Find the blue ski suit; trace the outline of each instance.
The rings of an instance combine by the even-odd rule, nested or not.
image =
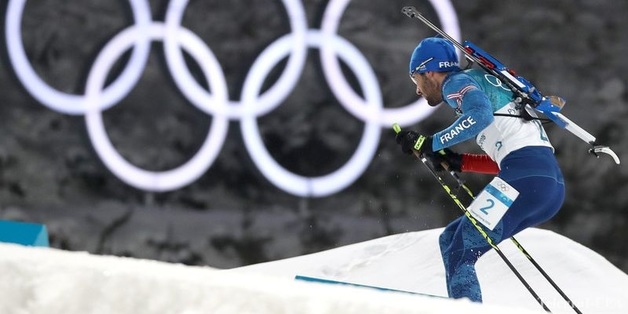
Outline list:
[[[475,137],[477,144],[500,166],[498,176],[518,191],[519,195],[494,229],[483,228],[494,243],[498,243],[529,227],[536,226],[550,219],[558,212],[564,200],[565,190],[563,177],[554,154],[553,149],[541,124],[538,120],[527,121],[519,117],[493,115],[497,113],[518,115],[519,111],[514,107],[512,91],[495,77],[479,69],[450,72],[443,82],[442,91],[444,101],[456,111],[458,118],[451,126],[433,135],[432,151],[437,151]],[[476,302],[482,302],[482,295],[475,268],[476,261],[492,248],[466,216],[461,216],[447,225],[438,240],[445,268],[447,289],[450,298],[466,298]]]

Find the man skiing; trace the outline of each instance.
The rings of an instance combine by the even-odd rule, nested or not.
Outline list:
[[[444,167],[457,172],[470,172],[494,174],[511,188],[519,193],[508,206],[501,218],[483,229],[496,244],[529,227],[536,226],[548,220],[558,212],[564,200],[565,190],[563,177],[550,143],[540,121],[522,118],[518,107],[513,101],[513,92],[495,77],[480,69],[461,70],[453,44],[445,39],[437,37],[427,37],[413,51],[409,65],[410,77],[416,85],[416,94],[425,98],[430,106],[438,106],[442,101],[454,109],[457,119],[449,127],[432,135],[420,134],[414,131],[400,131],[395,138],[405,154],[417,153],[429,159],[435,169],[440,170]],[[476,302],[482,302],[482,296],[475,268],[476,261],[492,247],[466,216],[461,216],[448,224],[438,239],[445,268],[448,294],[451,298],[467,298]],[[459,154],[448,148],[473,138],[486,154]]]

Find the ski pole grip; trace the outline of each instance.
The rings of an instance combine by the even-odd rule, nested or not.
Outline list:
[[[399,124],[398,123],[394,123],[392,127],[393,127],[393,129],[397,135],[401,130],[401,128]]]
[[[394,123],[392,127],[396,134],[398,134],[400,131],[401,133],[401,128],[399,124],[398,123]],[[418,158],[424,162],[425,158],[424,156],[417,151],[415,150],[413,150],[413,154]],[[442,167],[447,170],[449,166],[444,162],[441,163]]]
[[[396,134],[400,134],[398,133],[401,132],[401,128],[399,124],[398,123],[394,123],[392,127]],[[419,153],[418,151],[414,150],[413,149],[413,154],[418,158],[422,160],[423,158]]]

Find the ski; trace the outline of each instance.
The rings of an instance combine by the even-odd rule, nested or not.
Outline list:
[[[296,275],[295,280],[310,282],[329,284],[338,285],[344,285],[356,287],[367,288],[376,290],[380,291],[395,292],[424,296],[447,299],[447,297],[429,294],[415,292],[381,287],[354,283],[342,281],[305,276],[300,275]]]
[[[620,160],[617,154],[608,146],[599,144],[595,137],[559,112],[565,104],[565,100],[557,96],[543,96],[538,89],[525,78],[516,74],[515,71],[507,67],[498,60],[476,45],[469,41],[465,41],[461,44],[426,18],[412,6],[407,6],[402,8],[402,13],[411,18],[416,18],[420,20],[429,27],[448,40],[458,49],[465,54],[465,58],[476,64],[477,64],[487,72],[497,78],[509,87],[517,96],[514,102],[521,106],[521,111],[527,114],[527,110],[533,110],[542,114],[557,125],[573,134],[591,146],[588,152],[599,158],[600,153],[607,154],[613,159],[616,164],[620,164]]]

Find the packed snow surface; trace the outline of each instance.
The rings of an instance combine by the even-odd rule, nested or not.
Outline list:
[[[303,256],[227,270],[220,270],[209,267],[195,267],[154,261],[22,246],[0,243],[0,267],[3,271],[0,283],[0,313],[61,313],[65,314],[104,313],[132,314],[141,313],[443,313],[543,313],[541,308],[495,253],[488,253],[479,262],[478,271],[485,300],[484,304],[404,293],[382,291],[366,288],[295,281],[294,276],[299,275],[443,296],[445,292],[444,274],[436,242],[440,229],[403,233]],[[530,229],[518,235],[518,239],[538,262],[584,313],[628,313],[628,276],[595,252],[555,233],[538,229]],[[520,252],[511,243],[503,243],[501,248],[554,313],[575,313]]]

